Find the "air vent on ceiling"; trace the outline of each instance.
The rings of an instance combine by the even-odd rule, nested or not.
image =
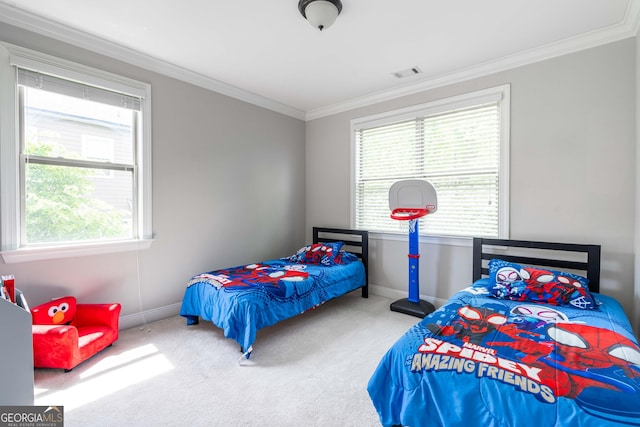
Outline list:
[[[423,72],[416,66],[411,68],[396,72],[393,73],[394,76],[398,78],[404,78],[419,74]]]

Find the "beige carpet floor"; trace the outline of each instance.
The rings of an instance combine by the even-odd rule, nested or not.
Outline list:
[[[403,333],[420,319],[388,310],[391,300],[374,295],[365,300],[356,291],[304,314],[259,331],[252,356],[239,365],[240,351],[235,341],[225,339],[221,331],[209,322],[187,327],[184,319],[177,316],[123,331],[115,344],[67,373],[60,370],[35,369],[35,404],[64,406],[65,427],[120,426],[346,426],[363,427],[380,425],[366,390],[368,381],[383,354]]]

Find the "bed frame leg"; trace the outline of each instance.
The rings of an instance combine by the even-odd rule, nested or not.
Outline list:
[[[186,317],[186,322],[187,326],[198,325],[199,323],[199,317],[197,316],[193,316],[189,315],[187,316]]]

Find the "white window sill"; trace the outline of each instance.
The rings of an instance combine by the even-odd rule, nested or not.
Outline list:
[[[147,249],[151,246],[153,239],[142,239],[138,240],[115,241],[61,246],[33,247],[2,251],[0,254],[6,264],[53,259],[66,258],[106,254],[120,252],[133,251]]]

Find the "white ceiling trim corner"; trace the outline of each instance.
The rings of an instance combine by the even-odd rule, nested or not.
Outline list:
[[[635,35],[640,29],[640,2],[636,1],[631,1],[626,13],[624,23],[629,26],[630,31]]]

